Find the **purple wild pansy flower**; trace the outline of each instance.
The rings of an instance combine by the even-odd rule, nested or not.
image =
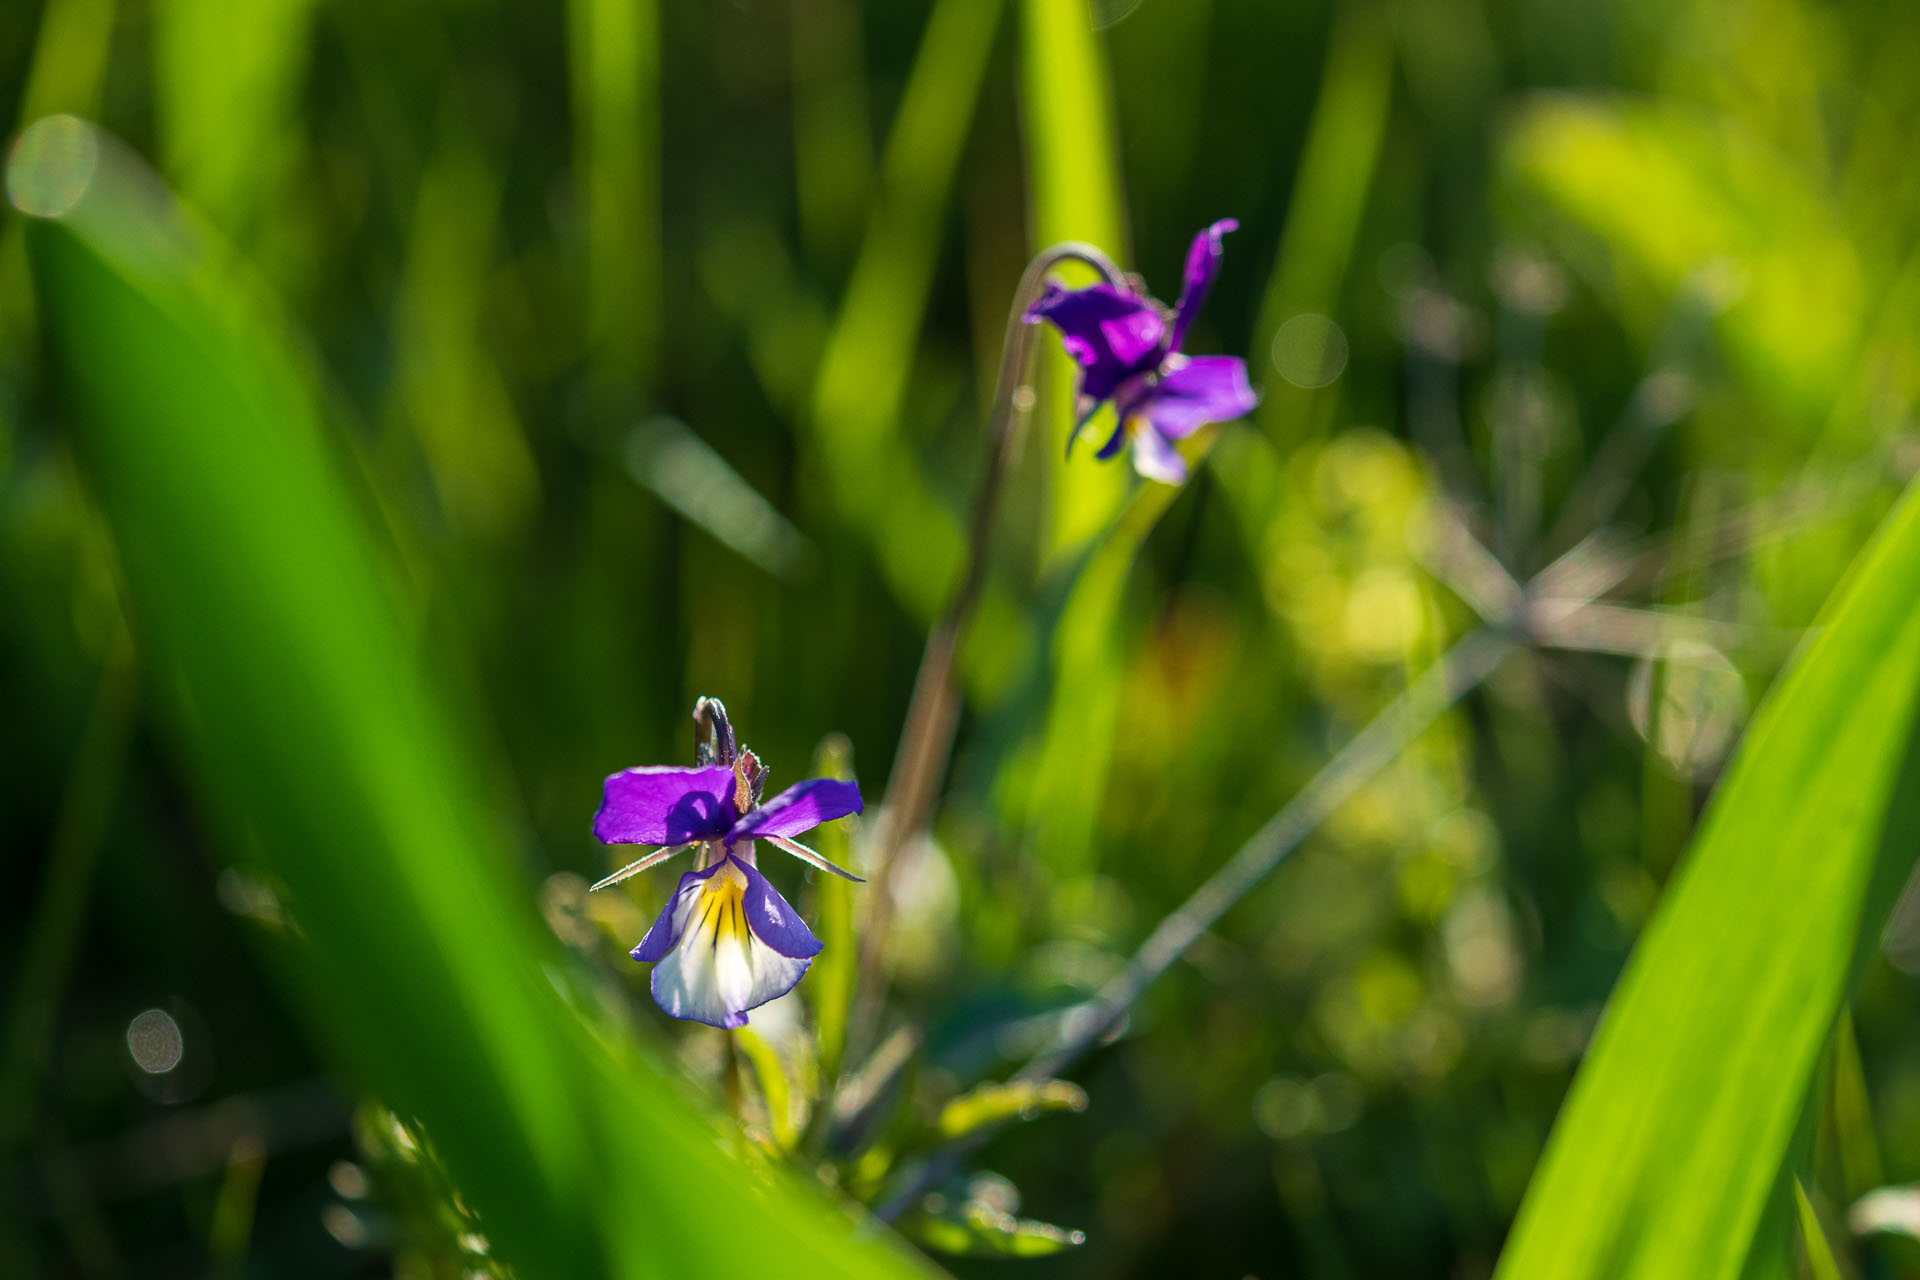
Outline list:
[[[747,1012],[784,994],[795,986],[823,945],[755,866],[755,841],[763,839],[816,867],[851,880],[859,880],[793,838],[824,822],[862,811],[858,784],[827,779],[806,780],[762,802],[767,771],[751,751],[737,746],[723,706],[716,699],[701,698],[694,717],[709,728],[709,740],[701,742],[695,768],[660,766],[630,768],[607,778],[593,830],[602,843],[663,846],[592,886],[596,890],[643,871],[689,848],[699,848],[698,868],[682,876],[662,912],[630,955],[652,965],[651,989],[656,1002],[670,1015],[728,1029],[748,1024]]]
[[[1189,249],[1179,301],[1172,310],[1135,288],[1101,284],[1071,291],[1049,281],[1046,292],[1024,313],[1027,323],[1048,322],[1060,333],[1063,347],[1081,366],[1076,420],[1068,448],[1100,405],[1111,400],[1118,418],[1115,432],[1096,454],[1102,460],[1112,457],[1130,437],[1136,470],[1151,479],[1175,485],[1187,479],[1187,465],[1174,444],[1208,424],[1242,417],[1258,403],[1243,360],[1226,356],[1186,356],[1179,348],[1219,272],[1224,234],[1238,228],[1237,220],[1224,218],[1198,233]]]

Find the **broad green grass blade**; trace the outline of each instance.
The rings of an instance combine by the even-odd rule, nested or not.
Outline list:
[[[1627,966],[1529,1189],[1498,1273],[1501,1277],[1728,1280],[1739,1275],[1784,1168],[1823,1053],[1855,971],[1874,946],[1920,842],[1920,487],[1911,488],[1855,563],[1806,646],[1761,707],[1700,828],[1698,836]]]
[[[254,858],[277,889],[295,933],[267,949],[286,960],[286,978],[313,1001],[319,1039],[384,1102],[421,1122],[500,1257],[522,1276],[901,1275],[913,1266],[850,1217],[771,1170],[747,1169],[728,1156],[720,1134],[658,1065],[613,1032],[591,1029],[569,1004],[570,976],[557,946],[539,925],[455,711],[441,696],[402,617],[394,574],[324,429],[308,376],[273,308],[131,156],[89,124],[61,116],[37,124],[20,142],[6,176],[15,206],[36,215],[27,232],[35,278],[84,455],[120,547],[141,638],[207,810],[233,849]]]

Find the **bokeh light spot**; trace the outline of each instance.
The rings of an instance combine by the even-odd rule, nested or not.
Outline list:
[[[129,1053],[140,1068],[151,1074],[163,1074],[172,1070],[180,1063],[184,1053],[184,1039],[176,1020],[161,1009],[150,1009],[136,1016],[129,1024],[126,1036]]]
[[[1273,364],[1282,377],[1295,386],[1310,389],[1324,387],[1338,378],[1346,366],[1349,350],[1345,333],[1331,318],[1315,313],[1301,313],[1284,322],[1274,336],[1271,351]]]
[[[93,126],[71,114],[45,117],[25,129],[16,141],[6,168],[7,197],[20,212],[38,218],[58,218],[76,206],[93,179],[99,160],[99,142]]]

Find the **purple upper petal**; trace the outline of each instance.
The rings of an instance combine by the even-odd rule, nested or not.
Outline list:
[[[1236,357],[1205,356],[1173,361],[1177,365],[1125,407],[1126,414],[1144,417],[1166,438],[1182,439],[1206,424],[1231,420],[1246,414],[1258,404],[1258,397],[1249,384],[1245,362]]]
[[[861,811],[862,803],[857,784],[829,779],[813,779],[796,784],[740,818],[726,838],[730,847],[736,840],[753,837],[796,836],[824,822]]]
[[[755,867],[735,858],[735,863],[745,874],[747,882],[742,901],[748,925],[754,936],[776,952],[791,959],[807,959],[819,953],[823,945],[812,933],[794,910]]]
[[[1166,324],[1157,305],[1129,291],[1103,284],[1070,291],[1049,283],[1046,293],[1027,310],[1026,322],[1048,321],[1060,332],[1063,347],[1082,367],[1081,394],[1096,401],[1107,399],[1123,380],[1157,363],[1166,337]]]
[[[630,954],[637,961],[651,963],[658,962],[677,944],[685,922],[679,912],[688,894],[698,892],[702,883],[711,877],[721,864],[684,874],[654,923]]]
[[[736,812],[733,801],[736,785],[734,771],[725,765],[701,768],[649,767],[631,768],[611,776],[605,781],[603,801],[594,819],[594,834],[601,842],[666,845],[719,837],[728,831]]]
[[[1176,309],[1169,349],[1178,352],[1189,327],[1201,308],[1219,272],[1223,253],[1222,237],[1227,233],[1238,229],[1238,221],[1230,218],[1217,221],[1197,234],[1191,244],[1185,267],[1181,294]]]

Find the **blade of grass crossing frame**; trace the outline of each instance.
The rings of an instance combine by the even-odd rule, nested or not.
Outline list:
[[[67,116],[38,123],[18,145],[6,176],[15,206],[35,216],[26,233],[51,345],[75,406],[74,423],[121,551],[136,617],[207,810],[233,849],[254,852],[298,931],[291,946],[325,1041],[357,1079],[424,1128],[500,1256],[522,1274],[907,1274],[912,1264],[794,1182],[735,1164],[704,1117],[655,1063],[624,1042],[601,1038],[568,1010],[569,974],[509,859],[476,765],[398,610],[395,586],[319,418],[310,382],[274,309],[131,155],[87,124]],[[711,1207],[722,1200],[755,1222],[753,1232],[711,1231]]]
[[[1911,487],[1855,562],[1805,647],[1763,702],[1686,855],[1618,984],[1522,1206],[1498,1273],[1502,1277],[1729,1280],[1739,1274],[1786,1168],[1843,998],[1864,957],[1871,954],[1920,841],[1920,490]]]

